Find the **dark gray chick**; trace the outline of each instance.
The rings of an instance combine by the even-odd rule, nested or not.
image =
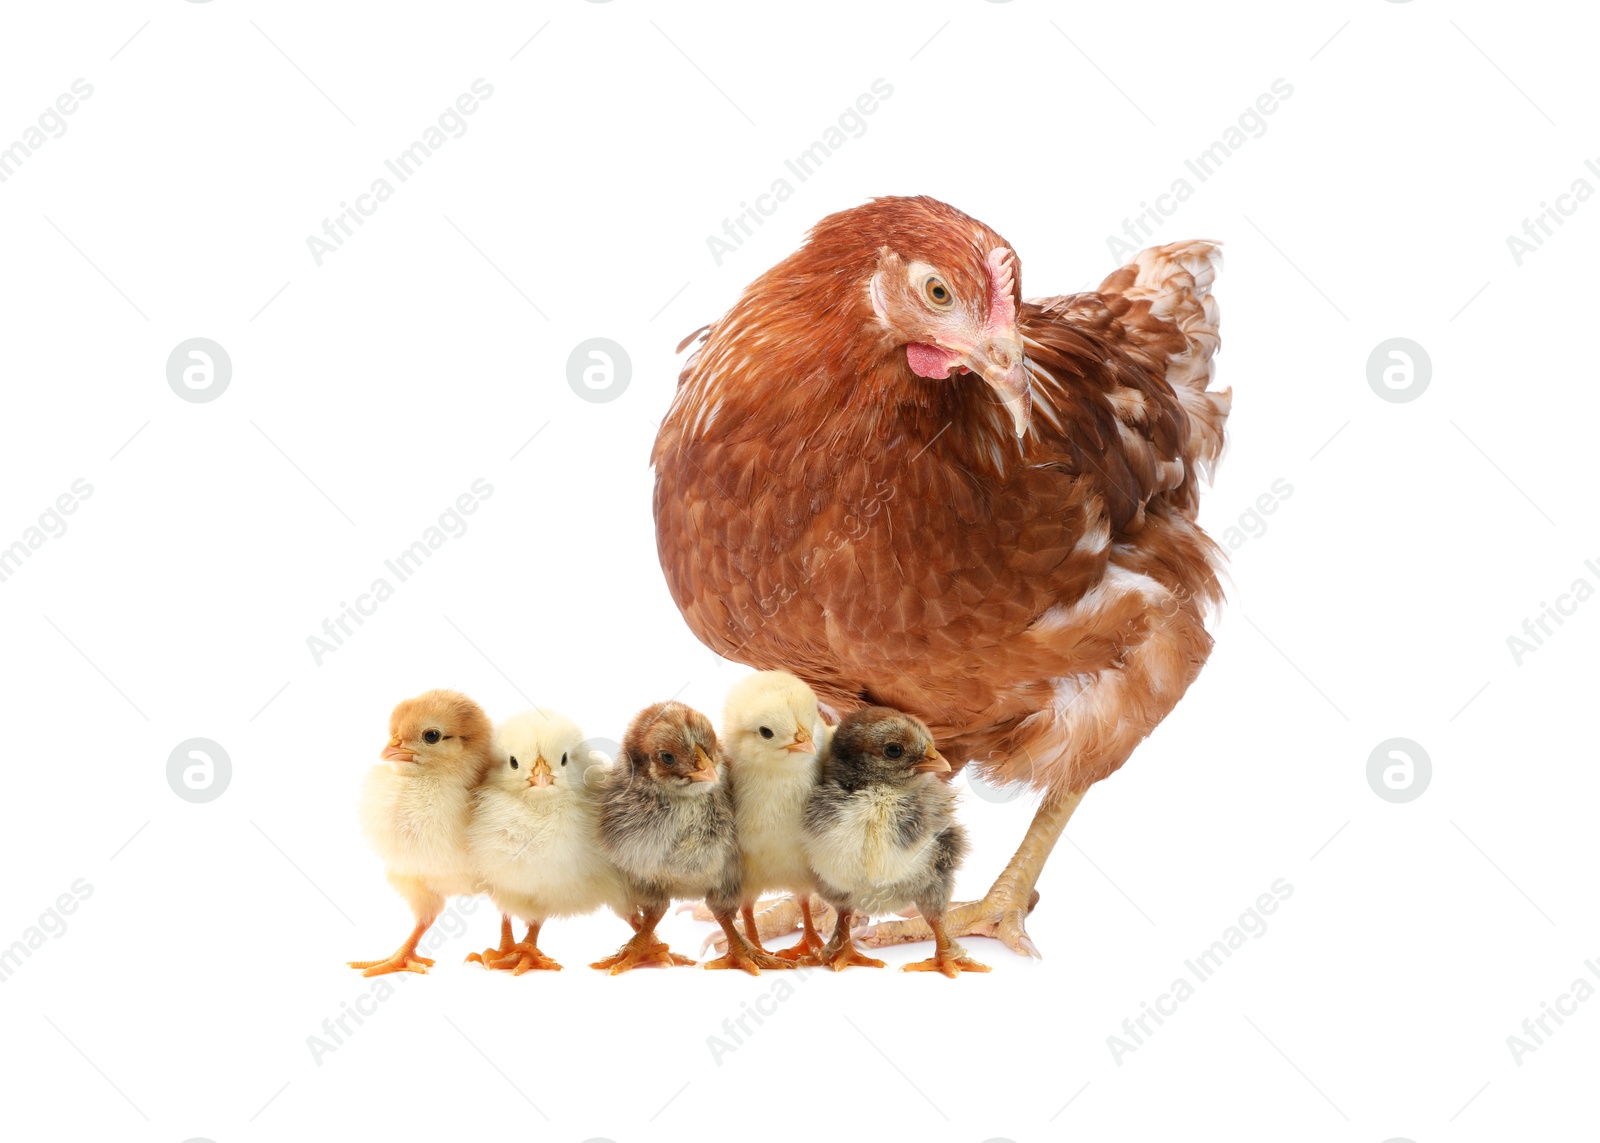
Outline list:
[[[849,931],[854,915],[891,912],[914,904],[934,932],[936,953],[928,960],[904,966],[907,971],[938,971],[953,978],[963,971],[988,972],[988,967],[973,960],[946,934],[942,918],[951,898],[955,873],[968,848],[964,829],[954,821],[955,791],[938,777],[950,771],[925,724],[913,716],[884,707],[865,707],[850,714],[838,725],[822,761],[821,780],[807,801],[803,839],[808,863],[818,879],[821,894],[839,913],[833,936],[817,960],[837,970],[852,965],[883,967],[883,962],[866,956],[855,947]]]

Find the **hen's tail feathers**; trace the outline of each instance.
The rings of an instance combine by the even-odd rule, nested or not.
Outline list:
[[[1210,480],[1225,445],[1224,426],[1231,407],[1231,389],[1207,391],[1215,372],[1214,358],[1219,346],[1219,305],[1209,292],[1222,259],[1219,243],[1205,240],[1187,240],[1145,249],[1103,281],[1100,293],[1121,295],[1132,304],[1122,321],[1131,336],[1165,357],[1167,379],[1191,420],[1190,456]]]

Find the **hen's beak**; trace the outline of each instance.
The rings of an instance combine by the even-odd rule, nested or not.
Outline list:
[[[415,763],[415,753],[402,747],[400,738],[396,737],[390,740],[381,753],[381,757],[384,761],[407,763]]]
[[[913,771],[920,773],[947,774],[951,772],[951,766],[936,749],[930,748],[925,757],[913,766]]]
[[[784,747],[785,751],[797,753],[814,753],[814,741],[810,732],[805,727],[801,727],[796,730],[793,742]]]
[[[715,765],[703,749],[697,743],[695,750],[697,761],[699,768],[689,777],[693,781],[714,782],[718,779]]]
[[[979,374],[1001,399],[1011,417],[1016,436],[1021,439],[1026,433],[1031,420],[1031,389],[1025,364],[1023,346],[1020,335],[1012,328],[999,335],[986,338],[964,355],[967,367]]]
[[[532,769],[527,778],[527,782],[530,787],[543,787],[551,785],[553,781],[553,771],[541,754],[536,757]]]

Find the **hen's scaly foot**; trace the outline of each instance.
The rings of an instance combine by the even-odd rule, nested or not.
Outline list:
[[[947,933],[953,938],[976,936],[998,939],[1015,953],[1039,958],[1041,955],[1026,931],[1024,919],[1038,903],[1038,891],[1032,891],[1026,906],[1012,900],[1005,893],[992,890],[983,900],[952,905],[944,916]],[[862,943],[873,948],[933,939],[932,929],[923,918],[876,923],[857,934]]]
[[[425,974],[435,963],[432,959],[417,956],[412,952],[401,950],[385,959],[373,961],[347,962],[348,966],[362,971],[362,976],[369,977],[404,971]]]
[[[592,963],[590,967],[600,970],[608,970],[612,976],[638,967],[655,966],[667,967],[692,965],[696,962],[691,958],[672,952],[667,944],[652,936],[641,941],[642,933],[623,945],[616,954]]]
[[[563,966],[541,952],[535,945],[525,942],[519,942],[503,956],[486,962],[486,966],[498,970],[511,970],[515,976],[533,970],[547,970],[560,971]]]

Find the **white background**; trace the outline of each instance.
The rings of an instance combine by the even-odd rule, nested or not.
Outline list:
[[[0,29],[0,146],[20,136],[80,76],[94,93],[0,188],[6,431],[0,483],[0,546],[15,540],[80,477],[94,492],[0,589],[6,687],[0,946],[21,938],[78,878],[93,892],[0,987],[6,1134],[150,1140],[512,1136],[559,1139],[900,1134],[939,1140],[1189,1137],[1318,1140],[1574,1138],[1591,1116],[1600,1001],[1588,1001],[1519,1065],[1506,1040],[1600,958],[1595,889],[1594,601],[1518,665],[1506,641],[1600,557],[1592,513],[1594,241],[1600,203],[1587,202],[1518,267],[1505,241],[1598,160],[1590,18],[1575,5],[1387,2],[1083,5],[1038,3],[296,5],[217,2],[9,6]],[[544,945],[568,970],[514,979],[460,964],[496,932],[486,904],[331,1053],[315,1059],[307,1039],[372,988],[342,962],[388,954],[411,923],[356,830],[355,797],[396,700],[435,685],[464,689],[499,719],[537,700],[614,739],[636,708],[674,694],[713,713],[743,668],[713,658],[680,622],[655,561],[647,451],[676,381],[676,341],[723,310],[822,215],[882,193],[932,193],[993,224],[1021,253],[1028,296],[1091,286],[1114,265],[1106,242],[1281,77],[1294,94],[1154,235],[1225,240],[1220,380],[1235,389],[1229,451],[1201,519],[1219,537],[1281,478],[1294,490],[1236,551],[1213,659],[1187,698],[1123,771],[1091,792],[1043,876],[1031,928],[1042,962],[973,940],[992,975],[636,973],[610,980],[582,966],[622,939],[614,918],[551,924]],[[305,642],[481,476],[494,494],[412,580],[319,666]],[[305,243],[481,76],[493,97],[322,266]],[[881,77],[894,94],[742,247],[716,264],[705,242]],[[1106,1043],[1280,877],[1294,888],[1269,925],[1120,1063]],[[1001,801],[963,798],[976,841],[962,893],[981,894],[1023,833],[1033,800]],[[1433,382],[1415,402],[1380,401],[1366,381],[1368,353],[1397,335],[1426,347]],[[582,401],[565,379],[571,348],[599,335],[627,348],[633,381],[614,402]],[[191,336],[223,344],[234,375],[215,402],[184,402],[166,384],[167,355]],[[1391,805],[1367,785],[1368,754],[1397,735],[1426,749],[1434,778],[1416,801]],[[214,802],[186,803],[167,784],[168,753],[197,735],[226,748],[233,780]],[[783,979],[794,992],[728,1055],[706,1040]],[[709,926],[673,916],[662,931],[689,952]]]

